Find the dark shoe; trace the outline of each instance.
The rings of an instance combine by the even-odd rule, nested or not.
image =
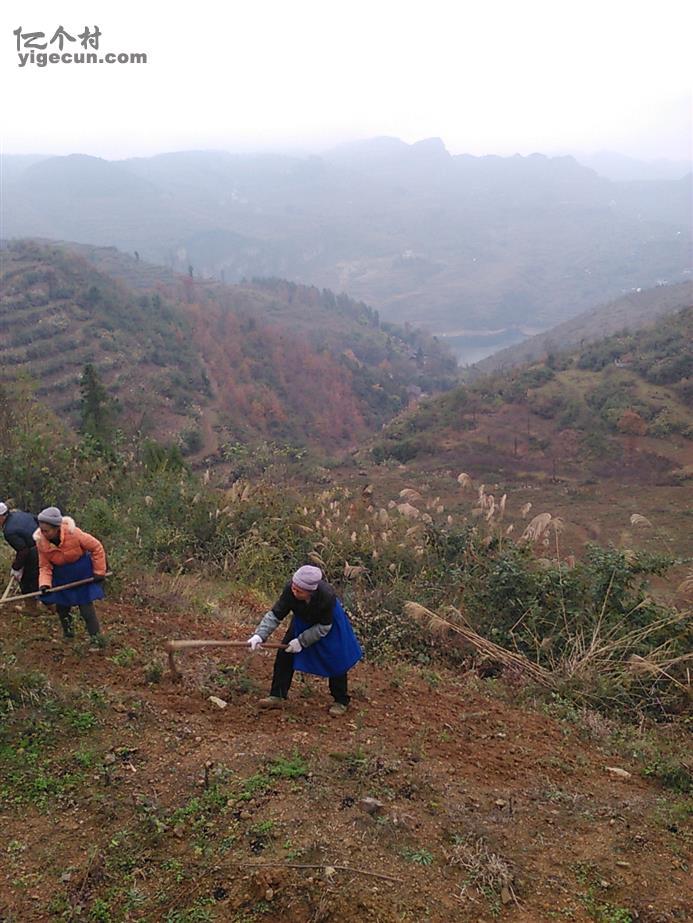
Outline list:
[[[335,702],[329,709],[329,715],[333,717],[341,717],[346,713],[348,709],[348,705],[339,702]]]
[[[285,701],[283,698],[270,695],[270,696],[263,698],[258,701],[258,706],[263,709],[278,709],[283,708]]]

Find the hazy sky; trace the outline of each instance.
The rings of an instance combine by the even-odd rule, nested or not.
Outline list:
[[[393,134],[409,142],[440,135],[452,153],[495,153],[615,150],[645,159],[690,157],[693,11],[691,0],[344,0],[232,0],[160,3],[144,0],[3,0],[0,7],[3,152],[86,153],[115,158],[178,149],[322,149],[343,140]],[[61,25],[75,38],[88,26],[100,28],[99,52],[147,52],[147,64],[56,64],[19,66],[15,30],[46,33],[47,42]],[[65,52],[82,51],[78,42],[65,41]]]

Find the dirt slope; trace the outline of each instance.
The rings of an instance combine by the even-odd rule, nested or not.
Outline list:
[[[525,923],[548,920],[684,921],[690,885],[684,825],[672,796],[622,757],[583,739],[585,730],[528,707],[524,688],[428,668],[360,664],[353,672],[353,704],[346,719],[330,719],[325,682],[297,677],[287,709],[260,714],[254,702],[266,690],[271,672],[271,656],[211,652],[180,659],[185,679],[176,685],[167,674],[149,684],[165,637],[246,637],[263,603],[251,596],[228,598],[229,609],[202,614],[154,612],[110,602],[99,609],[111,642],[104,651],[90,653],[82,634],[69,646],[58,638],[57,620],[47,614],[29,620],[5,605],[0,611],[3,666],[24,675],[41,670],[54,688],[48,697],[27,696],[6,719],[2,740],[0,913],[2,921],[74,920],[245,921],[491,921],[497,914]],[[620,766],[634,772],[630,782],[614,781],[604,766]],[[376,797],[383,805],[372,817],[358,803],[364,797]],[[499,874],[507,867],[512,875],[511,889],[501,892]],[[207,700],[211,692],[230,702],[223,711]],[[287,863],[319,867],[289,870]],[[344,865],[361,871],[329,870]]]

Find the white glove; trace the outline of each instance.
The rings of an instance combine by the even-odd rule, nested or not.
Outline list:
[[[257,634],[253,634],[248,640],[247,643],[252,651],[254,651],[264,642],[261,636]]]
[[[294,638],[294,639],[290,641],[285,649],[286,653],[295,654],[301,652],[302,646],[298,638]]]
[[[20,581],[23,575],[23,568],[18,570],[11,567],[10,574],[16,581]]]

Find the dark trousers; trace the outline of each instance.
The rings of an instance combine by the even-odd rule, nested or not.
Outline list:
[[[22,594],[34,593],[38,591],[38,578],[39,574],[37,549],[34,545],[28,552],[22,564],[22,579],[19,581]]]
[[[79,605],[80,614],[85,623],[89,635],[93,637],[100,633],[100,627],[93,602]],[[56,609],[60,620],[64,635],[69,637],[73,635],[71,607],[57,604]]]
[[[283,650],[278,650],[275,660],[270,695],[285,699],[288,695],[294,673],[294,655],[287,653]],[[337,703],[348,705],[350,700],[347,689],[347,674],[345,673],[339,676],[329,677],[328,681],[330,692]],[[294,636],[293,629],[289,629],[281,643],[287,643],[292,640]]]

